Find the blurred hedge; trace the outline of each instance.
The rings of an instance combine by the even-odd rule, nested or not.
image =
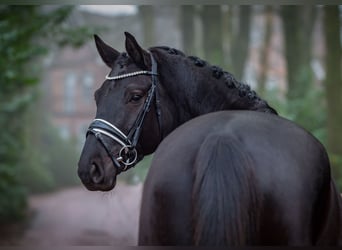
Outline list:
[[[80,184],[76,172],[79,153],[76,146],[72,139],[62,139],[58,132],[49,121],[46,111],[42,108],[43,106],[37,101],[28,108],[25,119],[25,135],[24,150],[18,174],[20,181],[30,193],[46,192],[72,185]]]
[[[2,5],[0,9],[0,73],[0,185],[0,224],[11,221],[21,219],[25,216],[27,206],[26,197],[28,191],[38,191],[39,182],[47,189],[56,187],[57,177],[53,177],[53,172],[60,174],[66,166],[56,166],[58,158],[56,150],[61,150],[64,154],[59,157],[70,157],[70,162],[74,161],[65,151],[72,152],[58,137],[53,137],[51,147],[43,147],[42,143],[40,147],[35,148],[31,141],[38,140],[38,144],[53,135],[48,124],[44,124],[41,136],[37,137],[33,132],[37,128],[29,127],[28,123],[30,114],[36,112],[30,112],[31,105],[37,100],[36,90],[34,86],[38,85],[41,72],[40,57],[54,46],[64,46],[68,40],[68,45],[79,46],[94,32],[82,27],[73,27],[64,24],[72,12],[74,6],[48,6],[44,7],[31,5],[26,6],[22,5],[18,6]],[[49,170],[42,166],[49,165]]]

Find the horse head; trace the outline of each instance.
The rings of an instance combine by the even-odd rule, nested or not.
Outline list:
[[[162,139],[162,126],[160,100],[160,95],[164,93],[158,83],[157,63],[154,58],[152,53],[141,48],[133,36],[126,32],[126,38],[125,45],[127,53],[120,53],[108,45],[95,35],[95,43],[99,54],[104,62],[111,70],[102,85],[95,93],[95,99],[97,108],[95,120],[90,124],[85,142],[78,165],[78,175],[85,186],[90,190],[101,190],[106,191],[114,188],[118,174],[132,167],[142,159],[144,155],[152,153]]]

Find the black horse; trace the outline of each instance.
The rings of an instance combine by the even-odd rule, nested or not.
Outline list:
[[[110,190],[114,188],[117,175],[133,166],[146,155],[156,151],[144,187],[140,218],[139,245],[333,245],[341,244],[341,200],[331,177],[328,157],[322,145],[309,133],[287,120],[276,115],[276,111],[246,85],[238,82],[231,74],[196,57],[188,57],[178,50],[167,47],[152,47],[147,51],[141,48],[132,35],[126,33],[126,53],[119,53],[95,35],[95,40],[98,51],[103,60],[111,70],[102,86],[95,93],[97,108],[96,118],[90,125],[79,163],[78,174],[84,185],[90,190]]]

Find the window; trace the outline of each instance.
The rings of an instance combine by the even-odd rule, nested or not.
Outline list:
[[[93,94],[94,78],[92,74],[88,72],[83,75],[83,94],[82,99],[83,103],[88,105],[92,104],[93,98],[92,99]]]
[[[74,112],[75,110],[75,98],[76,78],[76,74],[72,72],[68,72],[65,78],[64,98],[64,108],[65,112],[70,113]]]

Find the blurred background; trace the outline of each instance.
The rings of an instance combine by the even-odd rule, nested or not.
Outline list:
[[[296,122],[314,134],[325,146],[329,154],[333,175],[341,191],[342,189],[342,121],[341,26],[342,8],[338,6],[250,6],[206,5],[135,6],[131,5],[39,6],[11,6],[1,5],[0,10],[0,181],[0,245],[48,244],[79,245],[135,245],[138,225],[139,207],[142,184],[151,160],[151,155],[133,169],[121,175],[116,189],[108,193],[88,192],[81,184],[77,175],[77,163],[85,138],[85,132],[96,111],[93,93],[102,83],[109,70],[99,58],[93,40],[94,32],[119,51],[124,51],[124,30],[132,33],[145,48],[158,45],[165,45],[182,50],[189,55],[195,55],[225,69],[250,86],[283,116]]]

